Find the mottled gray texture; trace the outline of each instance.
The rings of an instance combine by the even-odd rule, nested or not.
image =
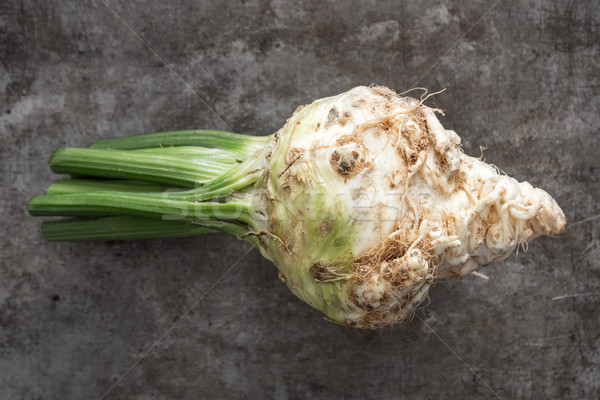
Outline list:
[[[600,394],[600,351],[599,142],[600,10],[595,1],[422,1],[239,1],[28,1],[0,3],[0,213],[0,398],[5,399],[98,399],[143,353],[145,357],[107,394],[106,399],[194,399],[267,398],[290,399],[495,398],[598,398]],[[480,146],[486,147],[485,158],[512,176],[541,187],[555,197],[567,215],[569,227],[562,239],[537,239],[528,251],[482,269],[491,279],[469,278],[461,282],[440,283],[432,292],[430,304],[414,320],[396,328],[368,333],[335,325],[294,297],[277,278],[275,267],[253,250],[202,297],[249,246],[221,234],[186,239],[82,244],[46,243],[40,232],[40,220],[27,216],[25,202],[56,178],[46,166],[51,151],[64,145],[84,146],[102,138],[181,128],[211,127],[258,134],[276,131],[299,104],[372,82],[402,91],[416,85],[446,91],[428,101],[447,112],[442,123],[461,134],[466,153],[478,156]]]

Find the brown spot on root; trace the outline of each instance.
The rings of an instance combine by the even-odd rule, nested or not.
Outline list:
[[[370,87],[371,92],[377,95],[384,97],[388,102],[392,100],[393,97],[397,96],[396,92],[386,87],[380,86],[372,86],[374,87]]]
[[[354,136],[358,136],[363,134],[368,131],[371,131],[374,135],[379,135],[383,133],[390,134],[397,131],[397,121],[398,115],[389,115],[382,118],[373,119],[366,122],[358,125],[354,128],[353,133]]]
[[[332,123],[338,118],[339,114],[338,110],[334,107],[332,107],[329,112],[327,118],[327,123],[328,125]]]
[[[344,112],[341,117],[340,116],[337,120],[337,123],[342,126],[345,126],[348,121],[352,119],[352,116],[350,112]]]
[[[339,165],[339,167],[338,171],[343,174],[350,172],[350,171],[353,166],[352,166],[348,163],[346,161],[342,161]]]
[[[351,106],[354,108],[362,108],[366,104],[366,100],[364,99],[359,99],[354,102],[353,102]]]
[[[287,164],[286,168],[277,176],[279,180],[283,175],[283,181],[281,184],[281,188],[287,192],[291,192],[291,188],[293,184],[293,181],[298,181],[298,177],[296,173],[293,177],[288,172],[294,163],[298,161],[303,157],[304,151],[301,149],[295,148],[291,148],[288,152],[285,159]]]
[[[344,135],[337,139],[336,143],[338,146],[332,153],[330,157],[330,162],[335,171],[344,177],[344,179],[354,176],[371,164],[366,161],[364,155],[365,152],[362,137],[355,135]]]
[[[429,132],[427,124],[421,112],[415,112],[413,115],[413,119],[416,123],[416,125],[402,125],[399,130],[396,147],[408,166],[415,165],[418,161],[418,154],[428,150],[435,142],[435,138],[433,134]]]
[[[287,279],[285,275],[281,272],[279,272],[278,275],[279,279],[284,283],[288,282],[287,281]]]
[[[324,236],[327,236],[331,231],[331,224],[327,222],[323,222],[320,227],[320,234]]]
[[[338,173],[346,178],[355,175],[363,169],[365,168],[366,164],[363,160],[359,160],[360,154],[355,150],[348,152],[343,152],[336,150],[332,153],[330,158],[330,162],[333,167]]]
[[[408,164],[412,166],[413,165],[417,163],[419,159],[418,153],[413,153],[408,156]]]
[[[303,149],[295,148],[290,148],[286,155],[286,162],[288,165],[288,167],[299,159],[303,155],[304,151]]]

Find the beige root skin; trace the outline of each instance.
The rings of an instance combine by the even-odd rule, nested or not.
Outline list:
[[[544,191],[500,174],[496,168],[463,153],[458,135],[442,127],[433,110],[414,99],[400,97],[389,89],[381,87],[358,87],[339,96],[320,100],[297,111],[282,130],[273,152],[265,198],[269,199],[266,215],[273,215],[265,229],[280,238],[286,246],[271,243],[266,252],[274,261],[292,291],[337,322],[368,329],[393,325],[411,317],[436,280],[460,278],[491,262],[508,257],[515,248],[540,235],[557,236],[565,230],[566,220],[556,202]],[[288,204],[302,198],[300,212],[311,213],[311,218],[291,217]],[[330,246],[340,241],[332,236],[342,226],[344,231],[344,252],[330,251]],[[319,207],[336,210],[334,221],[314,210]],[[326,181],[326,193],[316,192],[318,181]],[[365,207],[364,198],[370,199],[371,207]],[[315,245],[314,240],[320,240],[328,246]]]
[[[389,236],[390,240],[374,253],[366,263],[359,260],[351,297],[355,304],[367,312],[357,323],[358,327],[373,328],[393,325],[409,317],[425,297],[436,278],[456,279],[467,275],[484,265],[508,257],[517,246],[541,235],[557,236],[565,230],[566,219],[555,201],[543,190],[534,188],[527,182],[520,183],[512,178],[498,174],[495,168],[463,153],[459,147],[460,140],[453,131],[444,130],[431,109],[422,106],[414,115],[425,114],[427,122],[425,130],[431,146],[421,146],[428,149],[425,164],[416,170],[411,168],[405,183],[407,194],[414,187],[416,193],[427,193],[422,197],[432,199],[416,206],[406,201],[411,212],[407,221]],[[423,133],[414,133],[409,142],[422,141]],[[395,258],[383,254],[391,252]]]

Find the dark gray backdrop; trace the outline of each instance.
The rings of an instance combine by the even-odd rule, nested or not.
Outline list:
[[[0,398],[7,399],[184,399],[276,398],[280,399],[597,398],[600,393],[600,325],[598,307],[600,301],[598,143],[600,10],[595,1],[333,1],[44,1],[1,2],[0,7],[0,213]],[[441,283],[432,291],[431,302],[414,320],[394,329],[366,332],[334,325],[292,295],[277,278],[275,267],[245,244],[220,234],[173,240],[72,244],[44,242],[39,221],[26,215],[25,202],[56,178],[46,166],[50,153],[62,145],[84,146],[102,138],[176,129],[211,127],[255,134],[271,133],[280,127],[298,105],[363,84],[379,83],[401,91],[417,85],[445,91],[428,102],[446,111],[443,125],[460,133],[466,153],[479,156],[479,146],[486,146],[485,158],[510,175],[546,189],[564,209],[570,224],[562,239],[537,239],[528,251],[483,269],[489,280],[471,277],[461,282]]]

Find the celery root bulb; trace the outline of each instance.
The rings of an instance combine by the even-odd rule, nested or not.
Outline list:
[[[504,259],[518,246],[540,235],[557,236],[565,229],[566,219],[555,201],[544,191],[499,173],[496,168],[462,152],[458,134],[443,128],[432,109],[411,98],[401,97],[385,87],[357,87],[338,96],[319,100],[299,108],[276,135],[266,152],[267,166],[259,182],[257,197],[261,218],[259,235],[263,254],[278,266],[281,278],[296,295],[338,323],[364,328],[375,328],[396,324],[411,316],[438,278],[459,278],[492,261]]]
[[[325,313],[329,319],[342,324],[370,329],[396,324],[411,316],[437,280],[460,278],[493,261],[507,257],[517,247],[540,235],[557,236],[565,230],[566,220],[558,205],[546,192],[499,173],[497,168],[462,153],[459,135],[442,127],[433,109],[384,87],[357,87],[347,92],[300,107],[276,134],[259,137],[212,130],[177,131],[101,140],[84,149],[67,147],[57,150],[49,161],[54,172],[78,176],[51,184],[45,195],[32,198],[27,208],[32,215],[76,217],[72,219],[44,222],[42,230],[48,239],[65,241],[135,239],[188,236],[215,231],[227,232],[252,244],[277,265],[282,280],[301,299]]]

